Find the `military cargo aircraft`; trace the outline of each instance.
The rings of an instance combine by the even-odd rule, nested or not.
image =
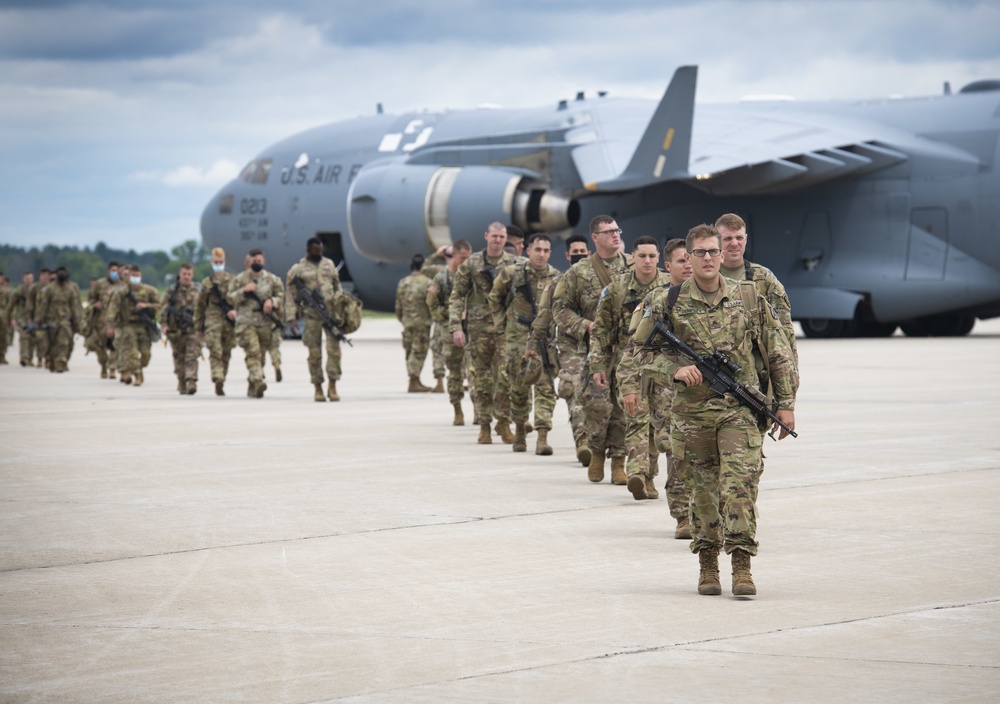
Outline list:
[[[908,335],[964,335],[978,318],[1000,317],[1000,177],[996,172],[1000,126],[1000,81],[982,81],[933,97],[805,103],[781,99],[746,100],[735,104],[695,104],[697,66],[679,67],[660,102],[584,95],[532,109],[489,109],[373,115],[307,130],[265,149],[208,203],[201,220],[203,243],[240,253],[256,245],[265,251],[270,269],[281,274],[304,254],[306,238],[317,236],[368,307],[391,311],[396,283],[407,273],[410,257],[463,237],[479,249],[487,223],[497,220],[563,238],[575,232],[586,234],[590,218],[603,212],[615,216],[628,246],[636,236],[651,235],[663,242],[726,212],[738,213],[748,222],[748,259],[771,268],[788,290],[793,314],[809,337],[890,335],[899,325]]]

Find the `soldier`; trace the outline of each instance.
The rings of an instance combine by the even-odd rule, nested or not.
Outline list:
[[[178,381],[177,391],[183,395],[194,395],[197,390],[198,364],[201,353],[201,342],[195,322],[195,310],[200,289],[193,282],[193,265],[187,261],[180,266],[175,284],[164,297],[160,315],[163,333],[170,342],[173,354],[174,371]]]
[[[287,276],[287,288],[285,309],[288,320],[296,331],[295,319],[297,307],[303,318],[305,327],[301,337],[308,350],[308,366],[311,380],[314,386],[314,400],[320,402],[341,400],[335,386],[341,376],[341,348],[339,339],[324,328],[321,315],[308,305],[295,305],[296,298],[308,295],[320,298],[327,311],[332,315],[334,297],[342,290],[336,266],[332,260],[323,256],[323,243],[317,237],[311,237],[307,242],[307,255],[290,269]],[[326,349],[327,355],[326,374],[328,381],[327,393],[325,398],[322,385],[324,378],[322,360],[323,337],[324,331],[326,335]]]
[[[211,375],[217,396],[224,396],[224,385],[228,370],[232,350],[235,345],[235,331],[236,311],[225,297],[234,276],[225,271],[225,253],[222,248],[214,247],[211,253],[211,262],[213,273],[201,282],[195,308],[195,327],[199,339],[209,351]]]
[[[106,313],[110,298],[119,281],[118,262],[110,261],[107,268],[107,276],[94,282],[88,292],[88,319],[89,334],[87,338],[87,348],[95,352],[101,367],[100,378],[115,378],[115,367],[113,349],[109,349],[108,345],[109,339],[106,335]]]
[[[403,326],[402,341],[409,380],[408,392],[427,392],[433,389],[422,384],[420,376],[429,348],[432,319],[427,301],[427,293],[432,281],[420,271],[425,260],[422,254],[416,254],[411,259],[409,275],[400,280],[396,290],[395,301],[395,315]]]
[[[50,370],[59,373],[68,371],[68,360],[71,355],[73,347],[74,335],[81,330],[83,319],[80,290],[76,283],[71,281],[66,267],[61,266],[56,269],[55,281],[43,290],[36,314],[37,320],[45,327],[49,342]]]
[[[729,396],[721,396],[705,385],[698,367],[669,347],[653,357],[642,373],[675,383],[670,412],[672,457],[682,478],[692,493],[691,513],[694,537],[690,549],[700,557],[699,594],[720,595],[718,555],[721,548],[732,555],[733,595],[757,594],[750,571],[750,557],[757,554],[755,491],[756,475],[760,466],[762,437],[755,414]],[[688,233],[686,244],[694,265],[693,277],[676,287],[677,294],[658,297],[635,331],[637,339],[646,339],[655,321],[661,321],[699,354],[726,353],[739,368],[738,381],[755,389],[760,384],[752,350],[756,346],[768,367],[779,419],[794,430],[794,407],[797,376],[792,350],[772,308],[751,282],[734,282],[719,273],[722,254],[721,240],[713,225],[699,225]],[[788,434],[783,428],[779,438]]]
[[[512,256],[503,251],[506,234],[505,226],[499,222],[491,222],[485,233],[486,249],[474,254],[456,270],[449,306],[449,326],[454,344],[460,347],[470,346],[470,359],[475,379],[475,402],[480,428],[477,443],[491,444],[490,424],[495,413],[497,417],[497,430],[504,442],[510,444],[515,440],[509,426],[509,398],[501,368],[504,363],[503,348],[503,332],[495,326],[489,306],[488,297],[498,273],[514,261]],[[468,329],[468,337],[463,329],[466,325]]]
[[[248,397],[262,398],[267,387],[263,375],[264,354],[272,347],[272,336],[281,333],[283,326],[276,312],[284,292],[280,279],[267,275],[263,251],[257,248],[249,250],[250,267],[232,279],[226,298],[237,310],[235,335],[244,352],[248,374]]]
[[[116,285],[111,287],[108,305],[105,314],[105,324],[116,329],[115,339],[120,331],[120,327],[117,322],[109,319],[107,312],[110,308],[110,303],[113,298],[130,286],[131,268],[129,264],[125,263],[120,263],[118,269],[118,279]],[[121,383],[126,383],[121,372],[127,364],[125,360],[126,356],[123,352],[121,345],[115,343],[113,338],[111,344],[112,351],[111,356],[115,367],[119,372],[119,379]]]
[[[602,291],[595,315],[595,323],[591,336],[591,350],[590,367],[593,382],[597,387],[610,389],[610,405],[593,410],[593,414],[606,411],[607,415],[596,416],[596,423],[608,426],[608,445],[613,446],[620,444],[627,449],[627,485],[635,500],[659,498],[652,481],[658,472],[657,460],[658,452],[650,437],[648,404],[644,404],[636,413],[625,417],[620,398],[620,384],[616,371],[625,351],[632,316],[636,308],[649,292],[666,284],[670,276],[658,269],[660,253],[656,240],[646,235],[635,238],[632,251],[633,270],[619,276]]]
[[[553,313],[560,330],[576,342],[576,356],[583,359],[588,355],[597,306],[602,289],[611,283],[615,275],[626,272],[632,266],[630,258],[620,252],[622,231],[612,216],[600,215],[592,219],[589,229],[597,251],[574,265],[559,279],[553,298]],[[603,482],[605,457],[610,456],[612,460],[612,484],[626,484],[624,438],[608,437],[608,426],[601,419],[607,418],[611,408],[610,390],[591,383],[580,383],[575,390],[575,399],[582,406],[586,426],[587,442],[591,454],[587,477],[593,482]],[[582,381],[590,377],[587,373],[581,376]]]
[[[48,353],[49,343],[48,334],[37,317],[37,313],[42,292],[49,283],[51,271],[46,267],[39,270],[39,279],[32,286],[28,294],[28,310],[29,324],[34,324],[32,333],[34,350],[37,357],[36,367],[42,367],[48,365]]]
[[[538,315],[537,303],[542,293],[558,275],[558,271],[548,263],[551,252],[551,240],[546,234],[535,234],[529,239],[528,256],[501,271],[489,296],[495,327],[504,330],[508,378],[510,382],[510,408],[515,425],[514,452],[526,452],[526,425],[532,404],[532,388],[534,392],[535,417],[533,426],[538,432],[535,455],[550,455],[554,452],[547,442],[547,434],[550,429],[556,397],[550,372],[541,374],[536,381],[525,378],[526,363],[536,350],[528,348],[532,324]]]
[[[6,353],[7,349],[10,345],[10,333],[12,326],[8,312],[13,296],[13,292],[4,275],[0,272],[0,365],[7,365]]]
[[[140,265],[134,264],[128,266],[129,279],[112,295],[108,310],[106,335],[114,340],[115,347],[119,352],[119,368],[122,383],[140,386],[144,383],[143,369],[149,364],[152,343],[159,330],[154,334],[155,313],[159,304],[159,294],[153,286],[142,283],[142,274]]]
[[[524,256],[525,246],[525,234],[520,228],[512,224],[508,224],[506,227],[507,236],[505,245],[513,245],[513,256],[520,258]]]
[[[448,306],[456,271],[472,254],[471,244],[465,240],[458,240],[452,245],[450,254],[446,254],[446,267],[438,272],[427,291],[426,301],[437,329],[448,331]],[[464,349],[456,344],[449,335],[444,335],[443,348],[444,363],[448,373],[448,388],[449,398],[454,410],[453,426],[463,426],[465,422],[461,402],[464,396],[463,388],[464,382]]]
[[[27,272],[22,275],[22,282],[14,291],[7,308],[7,318],[18,331],[19,339],[19,360],[22,367],[31,366],[34,353],[34,338],[32,332],[28,331],[28,327],[31,323],[29,298],[30,292],[34,284],[34,273]]]
[[[279,383],[283,380],[281,365],[281,356],[280,347],[283,337],[283,329],[277,333],[271,336],[270,346],[262,352],[262,360],[261,364],[262,372],[266,366],[266,358],[269,354],[275,373],[275,381]],[[285,320],[284,309],[284,298],[283,296],[274,309],[275,316],[280,320]],[[273,279],[272,284],[276,283],[283,286],[280,277],[270,272],[265,271],[265,276]],[[252,258],[248,254],[244,260],[244,268],[247,272],[251,269],[252,262]]]

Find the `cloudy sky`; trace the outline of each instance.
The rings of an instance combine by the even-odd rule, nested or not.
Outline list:
[[[806,100],[939,94],[946,79],[956,89],[976,79],[1000,78],[1000,1],[987,0],[508,0],[499,3],[470,0],[109,0],[0,0],[0,243],[25,245],[49,243],[167,249],[198,234],[199,215],[207,200],[249,160],[268,145],[302,129],[373,112],[380,101],[390,113],[417,108],[467,108],[486,103],[522,108],[601,89],[618,96],[659,98],[677,65],[699,64],[698,102],[727,102],[751,94],[783,94]]]

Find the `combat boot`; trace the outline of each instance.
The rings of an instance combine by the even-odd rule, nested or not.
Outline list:
[[[648,498],[646,491],[646,484],[643,476],[639,474],[633,474],[627,478],[627,487],[635,500],[644,500]]]
[[[108,372],[107,365],[105,364],[101,366],[100,378],[104,379],[108,378]]]
[[[282,382],[282,378],[283,378],[281,369],[280,365],[274,365],[275,377],[275,381],[278,383]]]
[[[654,484],[652,477],[644,477],[645,488],[646,498],[651,500],[655,500],[659,498],[659,494]]]
[[[132,384],[137,387],[142,385],[144,382],[144,376],[141,370],[135,374]]]
[[[186,392],[185,384],[182,378],[178,377],[177,386],[177,390],[179,394],[184,395]]]
[[[492,444],[490,422],[480,423],[480,431],[477,440],[477,444]]]
[[[433,393],[445,393],[444,381],[444,377],[439,375],[436,379],[436,384],[432,390]]]
[[[537,429],[537,435],[535,455],[548,456],[553,454],[553,448],[547,444],[547,437],[548,429],[542,428]]]
[[[756,595],[756,588],[750,571],[751,561],[751,555],[746,551],[737,549],[733,551],[731,555],[732,561],[732,593],[736,596],[749,596]]]
[[[628,478],[625,472],[625,457],[611,457],[611,483],[615,485],[627,485]]]
[[[588,467],[588,478],[591,482],[598,483],[603,481],[604,477],[605,454],[603,450],[598,451],[596,448],[592,448],[590,461]]]
[[[409,378],[409,385],[407,391],[409,393],[420,393],[430,391],[429,387],[424,386],[420,381],[418,376],[412,375]]]
[[[131,385],[133,382],[132,376],[127,373],[123,372],[120,379],[120,382],[126,385]]]
[[[591,459],[591,451],[587,444],[585,438],[576,439],[576,454],[578,461],[580,461],[583,466],[589,466]]]
[[[108,379],[113,380],[116,378],[116,369],[113,367],[109,367],[108,370]]]
[[[524,422],[515,422],[515,432],[512,450],[515,452],[526,452],[526,443]]]
[[[266,382],[262,379],[262,380],[256,383],[255,390],[255,398],[263,398],[265,392],[267,388]]]
[[[704,549],[698,553],[700,564],[700,572],[698,586],[698,593],[701,595],[721,595],[721,585],[719,575],[719,567],[718,560],[719,552],[718,548],[712,548],[710,549]]]
[[[691,525],[689,519],[685,517],[678,520],[677,523],[674,534],[674,539],[691,539],[692,537]]]
[[[510,420],[506,418],[498,418],[495,428],[502,441],[507,444],[512,444],[515,438],[510,429]]]
[[[340,400],[339,394],[337,393],[336,386],[336,380],[330,378],[328,385],[327,396],[328,400],[332,402],[336,402]]]
[[[192,381],[188,381],[186,385],[186,395],[195,395],[197,390],[196,382]]]
[[[215,394],[218,396],[226,396],[223,389],[224,381],[216,381],[214,385],[215,387]]]
[[[314,386],[314,401],[319,402],[326,402],[326,397],[324,392],[322,383],[315,383]]]
[[[454,409],[454,413],[453,426],[464,426],[465,422],[464,416],[461,404],[460,402],[456,402],[452,404]]]

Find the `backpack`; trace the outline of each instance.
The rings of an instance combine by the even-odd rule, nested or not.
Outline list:
[[[346,335],[355,332],[360,326],[362,318],[363,304],[360,299],[347,292],[340,288],[334,295],[333,306],[334,317],[339,323],[341,328]]]

